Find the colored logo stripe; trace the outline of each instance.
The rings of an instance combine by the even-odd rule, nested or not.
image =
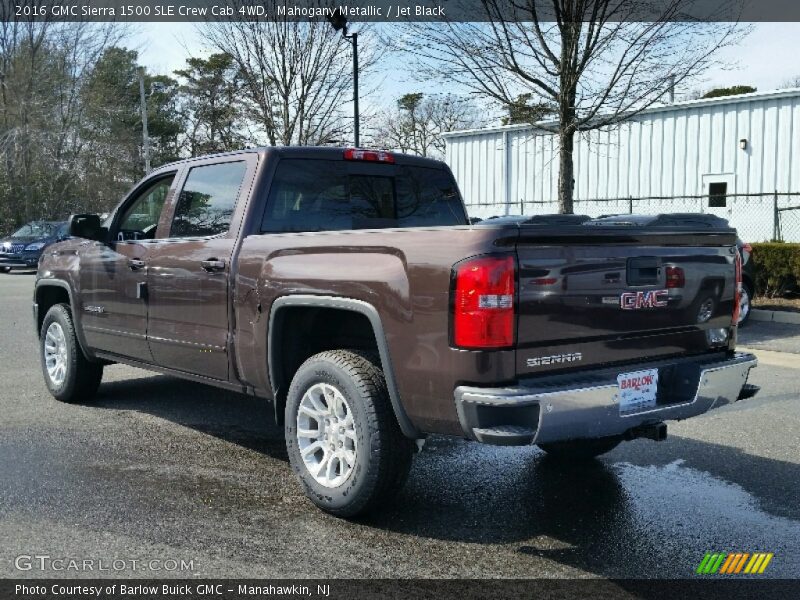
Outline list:
[[[764,572],[775,554],[771,553],[756,553],[752,554],[746,553],[712,553],[706,553],[696,570],[696,574],[737,574],[741,573],[750,574],[760,574]]]

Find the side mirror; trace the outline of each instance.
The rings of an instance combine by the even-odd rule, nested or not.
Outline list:
[[[69,236],[78,237],[92,240],[101,241],[102,235],[101,223],[99,215],[93,214],[79,214],[70,216],[69,223]]]

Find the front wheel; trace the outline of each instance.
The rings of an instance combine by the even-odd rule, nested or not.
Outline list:
[[[50,308],[44,318],[40,334],[40,350],[42,366],[45,382],[51,394],[58,400],[65,402],[74,402],[91,399],[96,392],[103,374],[103,365],[89,362],[84,355],[78,343],[70,311],[66,304],[57,304]]]
[[[335,350],[320,353],[308,359],[296,372],[288,392],[285,413],[285,436],[290,463],[306,494],[317,507],[337,516],[352,517],[367,512],[390,500],[403,485],[410,470],[414,444],[401,432],[392,410],[382,371],[370,357],[353,351]]]
[[[576,461],[593,459],[612,450],[618,446],[622,440],[618,437],[604,437],[606,438],[586,439],[578,439],[551,443],[537,444],[539,448],[545,451],[548,455],[558,459]]]
[[[8,273],[11,271],[11,267],[5,266],[1,266],[0,269],[0,273]]]

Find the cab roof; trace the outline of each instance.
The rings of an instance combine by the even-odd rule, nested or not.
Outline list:
[[[266,158],[271,156],[285,158],[329,160],[344,160],[344,153],[348,148],[344,147],[314,146],[263,146],[220,153],[216,153],[184,159],[163,165],[153,171],[158,171],[186,163],[218,157],[228,157],[243,154],[256,153]],[[431,168],[443,168],[447,165],[442,161],[420,156],[366,148],[359,148],[359,150],[373,150],[383,152],[387,152],[393,156],[395,164],[406,165],[425,166]]]

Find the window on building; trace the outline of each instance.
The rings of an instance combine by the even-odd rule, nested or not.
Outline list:
[[[723,208],[727,206],[726,196],[727,194],[727,182],[716,182],[709,184],[709,195],[708,206],[711,208]]]

